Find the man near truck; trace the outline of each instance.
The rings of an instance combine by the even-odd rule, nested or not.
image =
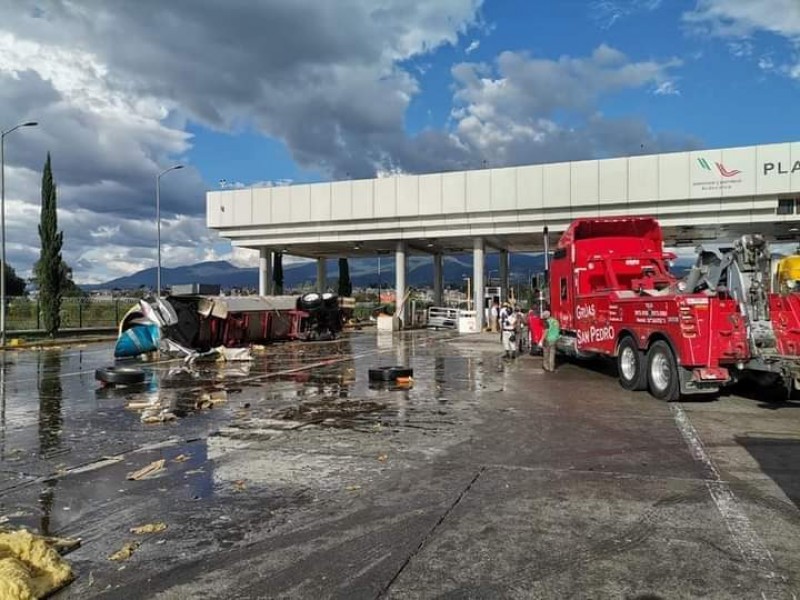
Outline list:
[[[560,326],[557,320],[551,316],[550,312],[546,310],[541,313],[544,329],[539,345],[543,348],[543,356],[542,369],[547,372],[553,372],[555,369],[556,343],[560,335]]]

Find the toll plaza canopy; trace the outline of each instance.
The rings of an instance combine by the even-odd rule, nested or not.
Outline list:
[[[656,217],[663,227],[667,245],[693,244],[703,240],[729,239],[741,233],[763,233],[769,240],[800,240],[800,142],[500,168],[389,177],[310,184],[211,191],[207,193],[207,225],[236,245],[261,251],[263,280],[268,281],[269,258],[274,251],[314,258],[368,256],[392,251],[404,266],[406,253],[427,253],[437,257],[449,253],[475,252],[475,283],[486,247],[503,253],[542,250],[544,226],[557,236],[577,217],[643,215]],[[475,285],[476,299],[484,292]],[[399,295],[405,282],[397,281]]]

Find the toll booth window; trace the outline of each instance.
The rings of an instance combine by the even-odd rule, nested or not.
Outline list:
[[[567,279],[563,277],[560,280],[560,299],[564,302],[567,298]]]
[[[790,215],[795,213],[795,208],[796,200],[792,198],[783,198],[778,200],[778,204],[776,214],[781,215]]]

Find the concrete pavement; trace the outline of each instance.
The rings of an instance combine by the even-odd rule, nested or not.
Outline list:
[[[388,338],[358,331],[338,343],[274,345],[249,365],[207,365],[182,373],[173,362],[144,365],[152,374],[146,389],[94,391],[93,369],[111,358],[111,346],[37,353],[6,367],[0,517],[56,534],[83,537],[84,545],[68,556],[80,577],[57,598],[382,598],[790,598],[797,594],[800,571],[800,405],[763,402],[760,389],[708,400],[670,404],[620,389],[608,364],[562,364],[555,374],[541,373],[539,359],[528,357],[503,362],[497,335],[463,336],[418,332]],[[176,422],[145,426],[125,404],[152,396],[170,399],[182,415]],[[369,366],[407,364],[416,370],[413,389],[375,389],[365,380]],[[106,557],[133,538],[128,528],[158,519],[169,524],[166,532],[143,538],[132,558],[119,565]],[[179,410],[211,390],[226,390],[227,402],[210,411]],[[126,481],[127,473],[161,457],[167,468],[156,479]]]

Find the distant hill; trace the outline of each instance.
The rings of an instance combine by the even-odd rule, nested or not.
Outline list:
[[[211,261],[173,268],[162,268],[162,286],[168,286],[191,283],[218,284],[224,289],[237,288],[258,288],[258,272],[256,268],[239,268],[226,261]],[[130,275],[98,284],[80,286],[86,290],[111,289],[134,290],[144,286],[154,288],[156,284],[156,268],[148,268]],[[354,287],[376,286],[379,279],[377,258],[351,259],[349,264],[351,277]],[[463,278],[472,276],[472,255],[445,256],[443,277],[446,285],[462,285]],[[433,264],[429,257],[410,256],[408,260],[407,284],[412,286],[431,287],[433,280]],[[316,281],[316,264],[312,262],[284,263],[284,286],[295,287]],[[511,279],[523,279],[543,269],[543,255],[513,254],[511,258]],[[395,273],[393,256],[381,257],[380,280],[383,286],[393,285]],[[499,255],[489,253],[486,257],[486,271],[494,280],[499,277]],[[329,286],[335,288],[338,275],[338,260],[328,260],[327,271]]]

